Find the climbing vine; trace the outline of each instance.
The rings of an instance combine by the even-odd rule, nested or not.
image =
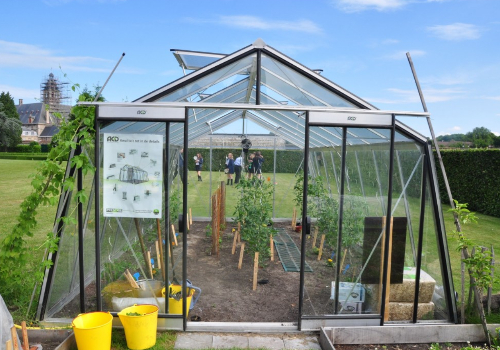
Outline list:
[[[28,239],[34,236],[33,231],[37,224],[36,216],[39,206],[57,204],[59,197],[63,191],[74,191],[76,183],[76,172],[71,176],[65,177],[66,163],[71,152],[79,147],[86,149],[93,148],[95,132],[94,128],[95,110],[94,106],[76,106],[72,108],[70,117],[66,120],[56,113],[60,123],[59,131],[53,138],[52,147],[45,161],[40,162],[34,174],[30,175],[32,190],[20,205],[20,212],[15,226],[5,237],[0,244],[0,295],[11,304],[25,303],[31,294],[33,280],[28,279],[27,275],[32,276],[39,282],[43,276],[43,270],[31,271],[27,274],[28,262],[30,253]],[[58,225],[61,220],[63,224],[75,224],[76,220],[73,214],[78,203],[84,203],[88,200],[86,192],[82,191],[74,192],[75,200],[67,215],[59,218],[54,227],[63,227]],[[81,169],[84,175],[95,170],[85,153],[76,154],[71,158],[70,165],[76,169]],[[57,250],[60,232],[52,231],[47,233],[44,246],[49,254]],[[81,93],[78,101],[93,101],[93,97],[87,93]],[[43,268],[51,267],[51,261],[46,259],[43,263]],[[79,90],[80,86],[76,84],[71,87],[73,91]]]

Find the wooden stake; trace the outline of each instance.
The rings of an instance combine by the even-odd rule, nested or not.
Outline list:
[[[153,278],[153,273],[151,259],[150,251],[147,251],[148,263],[148,267],[150,274],[152,280]]]
[[[259,256],[259,252],[255,252],[254,263],[253,280],[253,290],[256,290],[257,288],[258,269]]]
[[[18,339],[16,329],[14,325],[11,329],[11,335],[13,348],[14,350],[18,350],[19,348]]]
[[[190,216],[188,212],[187,216],[188,216],[186,221],[187,229],[188,231],[190,228]]]
[[[238,222],[238,229],[237,229],[239,233],[241,230],[241,224],[242,223]]]
[[[240,231],[237,231],[238,243],[241,243],[241,236]]]
[[[161,264],[162,266],[161,261],[162,261],[161,258],[159,251],[159,245],[158,240],[155,241],[156,255],[157,259],[160,263],[158,264],[157,269],[159,269],[163,270]]]
[[[135,280],[128,269],[126,269],[124,273],[125,276],[127,280],[131,285],[134,288],[139,288],[139,287]]]
[[[171,227],[173,235],[175,246],[179,245],[178,244],[178,243],[175,232],[175,228],[173,224],[172,223]]]
[[[313,234],[313,238],[312,247],[314,248],[316,247],[316,243],[318,232],[318,228],[319,227],[315,226],[315,230]]]
[[[165,270],[166,272],[165,266],[165,262],[164,260],[162,239],[161,228],[160,220],[158,218],[157,220],[157,228],[158,240],[156,244],[157,256],[158,261],[159,259],[158,269],[159,267],[162,271],[162,276],[164,282],[165,280]],[[159,249],[159,253],[158,255],[158,251]]]
[[[238,269],[241,269],[243,260],[244,249],[245,247],[245,243],[242,243],[241,245],[240,254],[239,258]]]
[[[193,224],[192,217],[192,211],[190,207],[189,210],[189,222],[191,226]]]
[[[292,229],[295,230],[296,226],[296,209],[294,206],[292,216]]]
[[[318,256],[317,261],[321,260],[323,247],[324,246],[325,234],[322,234],[320,244]]]
[[[23,344],[23,350],[29,350],[29,344],[27,330],[26,323],[27,322],[23,321],[21,323],[22,332]]]
[[[340,266],[340,270],[338,271],[342,272],[343,267],[347,252],[347,249],[344,249],[344,252]]]
[[[237,241],[238,239],[238,235],[237,230],[234,234],[233,242],[232,251],[232,255],[234,255],[236,250]]]
[[[7,340],[6,343],[6,350],[13,350],[12,347],[12,340]]]
[[[271,257],[271,261],[274,261],[274,246],[273,237],[271,233],[270,238],[270,249]]]

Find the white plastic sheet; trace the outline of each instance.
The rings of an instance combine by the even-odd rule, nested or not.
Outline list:
[[[0,296],[0,350],[6,350],[6,344],[7,340],[11,340],[11,329],[14,325],[13,319],[1,295]],[[18,337],[16,331],[16,335],[18,344],[21,344]]]

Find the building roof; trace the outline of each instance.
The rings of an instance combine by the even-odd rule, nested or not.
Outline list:
[[[59,131],[59,127],[54,125],[50,125],[46,127],[45,127],[41,134],[40,133],[40,137],[53,137]]]
[[[45,105],[40,102],[38,103],[31,103],[27,104],[17,105],[16,106],[17,111],[22,124],[45,124]],[[30,116],[34,118],[33,122],[30,123],[29,120]]]

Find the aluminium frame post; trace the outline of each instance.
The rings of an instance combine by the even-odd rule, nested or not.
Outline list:
[[[81,313],[85,313],[85,283],[84,262],[83,253],[84,255],[83,243],[84,245],[83,238],[83,203],[79,200],[77,205],[78,227],[78,242],[79,268],[80,310]],[[83,172],[80,166],[77,170],[77,191],[79,192],[83,190]],[[76,155],[80,156],[82,153],[82,148],[79,143],[76,150]]]
[[[304,163],[303,172],[304,176],[303,189],[302,217],[301,248],[300,273],[299,291],[298,330],[301,331],[302,329],[302,321],[303,307],[304,295],[305,285],[304,287],[305,279],[304,273],[305,263],[305,235],[307,210],[308,180],[309,137],[309,112],[306,111],[305,118],[304,150]]]
[[[99,113],[99,106],[95,106],[95,145],[94,149],[95,153],[95,168],[96,168],[94,177],[95,179],[95,203],[94,207],[95,211],[95,257],[96,267],[95,265],[96,273],[95,279],[96,281],[96,295],[97,311],[102,311],[101,287],[100,274],[100,226],[100,197],[99,193],[100,187],[100,168],[101,164],[100,159],[100,123],[98,119]]]

